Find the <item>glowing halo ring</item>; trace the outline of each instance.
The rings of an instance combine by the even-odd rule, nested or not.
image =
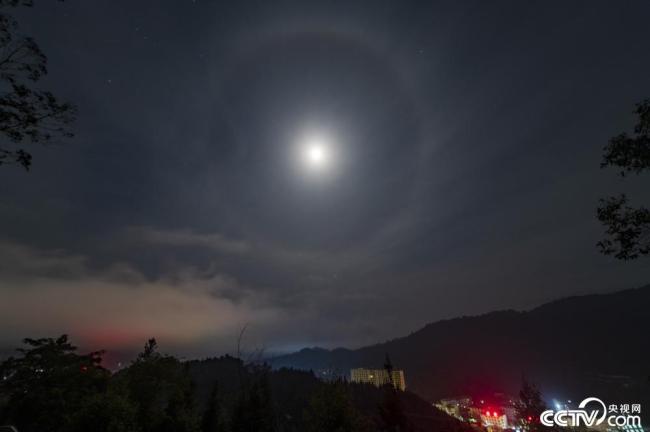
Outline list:
[[[398,68],[387,52],[374,44],[368,43],[367,39],[359,35],[355,35],[353,31],[339,30],[320,30],[306,29],[284,30],[279,31],[267,29],[243,34],[235,43],[233,51],[236,53],[224,59],[221,63],[229,66],[222,70],[219,79],[222,88],[227,88],[229,83],[235,82],[241,71],[247,69],[251,64],[256,63],[258,56],[262,54],[267,56],[276,51],[281,53],[293,44],[305,43],[304,39],[337,45],[348,50],[356,50],[383,66],[384,73],[390,78],[395,90],[402,98],[415,117],[415,129],[412,133],[415,139],[413,146],[415,151],[414,160],[422,162],[424,153],[423,130],[422,125],[423,111],[422,106],[410,90]],[[419,182],[411,179],[407,199],[409,203],[416,202]],[[406,211],[406,206],[401,210],[397,209],[384,221],[383,226],[388,226]],[[415,177],[420,177],[423,166],[418,162]],[[227,112],[229,107],[224,107],[223,112]]]

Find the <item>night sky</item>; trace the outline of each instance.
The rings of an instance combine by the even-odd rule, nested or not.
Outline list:
[[[650,282],[650,266],[643,259],[625,264],[599,254],[595,245],[604,231],[594,216],[599,197],[625,190],[639,203],[650,195],[640,184],[598,167],[608,138],[634,126],[633,104],[650,95],[649,1],[372,1],[360,2],[157,0],[68,0],[64,3],[44,1],[17,13],[22,31],[35,37],[49,58],[49,76],[39,84],[79,107],[74,139],[47,147],[33,147],[34,162],[31,172],[8,166],[0,168],[0,347],[15,346],[21,338],[68,334],[83,347],[117,349],[140,347],[147,337],[156,336],[165,351],[191,356],[233,352],[240,329],[248,323],[245,346],[279,352],[313,345],[354,347],[403,335],[435,320],[507,308],[526,309],[559,297],[637,287]],[[316,140],[323,154],[306,154]]]

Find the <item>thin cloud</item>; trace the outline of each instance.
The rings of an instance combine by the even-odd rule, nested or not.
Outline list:
[[[198,233],[188,229],[181,229],[165,230],[147,226],[127,227],[127,234],[149,243],[169,246],[186,247],[202,247],[228,254],[244,254],[250,250],[249,245],[244,241],[229,239],[218,233]]]
[[[235,283],[232,278],[216,275],[206,278],[189,269],[173,278],[165,277],[150,281],[139,275],[137,271],[124,264],[117,264],[100,271],[91,270],[83,264],[83,257],[66,255],[61,252],[48,252],[20,245],[3,243],[0,249],[0,259],[19,256],[31,264],[9,275],[5,266],[0,274],[0,290],[3,294],[0,310],[3,324],[0,334],[0,346],[14,345],[23,337],[54,336],[68,332],[83,346],[98,348],[130,348],[140,346],[143,340],[152,336],[166,340],[171,346],[185,346],[198,341],[233,337],[244,322],[263,326],[275,320],[279,311],[251,298],[241,298],[236,301],[217,295],[222,290],[233,289],[230,285]],[[32,273],[34,267],[47,270],[39,275]]]

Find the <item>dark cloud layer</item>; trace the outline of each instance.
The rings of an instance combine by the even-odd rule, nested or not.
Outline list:
[[[34,35],[50,57],[50,75],[44,84],[79,105],[77,137],[66,145],[34,150],[35,165],[29,174],[8,168],[1,169],[0,345],[12,344],[21,337],[70,332],[88,345],[127,349],[156,334],[182,353],[198,355],[232,350],[239,328],[250,321],[250,343],[279,351],[307,345],[356,345],[398,336],[436,319],[509,307],[525,308],[559,296],[615,290],[648,283],[650,270],[645,262],[623,264],[598,254],[594,246],[602,231],[593,215],[598,198],[626,186],[636,199],[650,198],[641,183],[623,182],[599,168],[600,152],[609,137],[632,126],[632,105],[650,94],[646,25],[650,5],[644,1],[537,2],[332,2],[73,1],[43,3],[18,13],[23,30]],[[304,128],[328,129],[338,144],[339,159],[328,177],[310,178],[296,164],[293,143]]]

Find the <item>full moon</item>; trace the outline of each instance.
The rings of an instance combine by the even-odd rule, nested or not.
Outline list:
[[[307,165],[311,168],[318,169],[322,168],[328,164],[330,155],[330,147],[328,141],[320,137],[313,137],[306,140],[303,146],[304,159]]]

